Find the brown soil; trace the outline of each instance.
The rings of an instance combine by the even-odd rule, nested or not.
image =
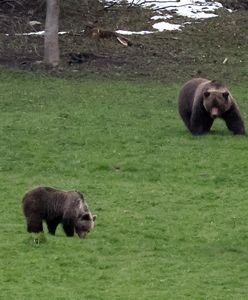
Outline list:
[[[105,38],[83,33],[82,30],[92,27],[113,32],[118,29],[131,30],[151,30],[150,11],[138,8],[128,9],[122,7],[107,11],[100,9],[94,14],[84,15],[72,11],[65,16],[62,12],[60,20],[60,30],[70,32],[60,36],[60,44],[61,62],[58,68],[52,69],[48,68],[41,63],[43,58],[43,36],[29,36],[15,35],[15,33],[29,32],[33,30],[42,30],[44,26],[44,15],[40,14],[30,16],[20,13],[10,19],[10,15],[0,19],[0,26],[2,31],[0,35],[0,64],[7,65],[29,70],[47,72],[61,76],[79,77],[90,76],[131,79],[141,78],[169,81],[182,81],[193,76],[203,76],[225,80],[239,81],[245,82],[248,78],[248,29],[247,25],[248,17],[245,11],[230,13],[225,10],[219,11],[220,17],[189,24],[181,31],[166,32],[140,36],[136,35],[128,36],[132,46],[123,46],[114,36]],[[34,28],[28,24],[28,20],[38,20],[43,24]],[[82,61],[71,61],[71,53],[76,54],[81,53]],[[184,22],[188,19],[178,18],[171,22]]]

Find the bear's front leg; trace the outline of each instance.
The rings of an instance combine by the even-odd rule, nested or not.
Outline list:
[[[245,129],[244,124],[239,111],[237,107],[234,105],[233,105],[230,110],[226,111],[223,115],[222,118],[224,119],[229,130],[233,132],[235,134],[240,134],[244,135],[245,133]]]
[[[208,133],[206,132],[205,132],[201,126],[195,127],[197,126],[192,126],[194,127],[191,127],[190,131],[192,134],[197,136],[198,135],[202,135]]]
[[[48,220],[46,221],[47,223],[48,230],[49,234],[54,235],[55,235],[55,234],[57,227],[61,220],[61,217],[60,219]]]
[[[191,121],[190,130],[193,135],[200,135],[207,134],[210,130],[211,127],[213,123],[213,120],[210,118],[201,118],[203,119],[196,118],[198,119],[194,118],[196,119],[191,119]]]
[[[62,222],[64,231],[67,236],[70,237],[74,236],[74,224],[73,220],[68,218],[69,219],[63,219]]]
[[[194,105],[190,121],[190,130],[193,135],[200,135],[208,133],[210,130],[214,120],[212,119],[206,111],[202,104],[199,104],[195,106]]]
[[[27,231],[30,233],[38,233],[43,232],[42,220],[39,215],[32,214],[31,216],[27,217]]]

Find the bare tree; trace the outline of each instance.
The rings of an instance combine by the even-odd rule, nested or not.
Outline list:
[[[56,66],[59,64],[59,47],[58,38],[59,16],[59,0],[48,0],[46,1],[47,5],[46,17],[45,28],[44,49],[44,62],[49,65]]]

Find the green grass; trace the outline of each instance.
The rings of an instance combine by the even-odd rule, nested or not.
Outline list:
[[[247,299],[248,253],[247,213],[248,209],[247,192],[247,137],[233,136],[221,121],[215,123],[212,134],[200,137],[192,137],[186,130],[177,113],[177,97],[179,85],[167,84],[156,82],[129,82],[84,80],[78,81],[59,79],[38,75],[26,74],[0,69],[0,128],[1,132],[0,155],[1,228],[0,247],[1,258],[0,265],[1,299],[116,299],[120,300],[173,299]],[[47,242],[35,245],[26,230],[21,208],[21,198],[26,191],[39,184],[48,185],[64,189],[78,189],[84,191],[91,210],[98,215],[96,227],[85,240],[66,237],[60,227],[55,237],[46,235]],[[246,124],[248,108],[245,86],[230,85],[230,89],[238,101]]]

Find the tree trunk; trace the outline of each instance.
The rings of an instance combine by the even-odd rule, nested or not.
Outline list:
[[[56,66],[59,64],[59,48],[58,37],[59,15],[59,0],[47,0],[47,8],[46,17],[45,28],[44,49],[44,62],[49,65]]]

